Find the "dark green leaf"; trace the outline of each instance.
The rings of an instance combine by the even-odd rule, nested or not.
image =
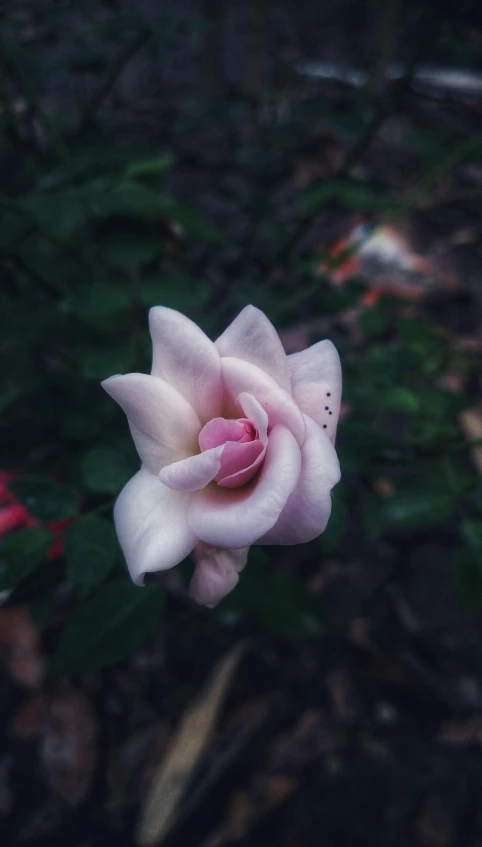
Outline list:
[[[68,527],[65,533],[65,551],[67,576],[76,591],[82,596],[105,578],[114,566],[118,550],[115,532],[111,522],[95,515],[87,515],[80,518]]]
[[[463,520],[460,527],[461,534],[468,547],[476,551],[482,552],[482,521]]]
[[[129,269],[149,263],[159,255],[162,249],[162,243],[161,234],[156,227],[135,222],[125,223],[118,222],[113,224],[97,238],[97,244],[104,258],[111,264],[124,269]]]
[[[466,612],[472,612],[482,603],[482,555],[480,549],[477,553],[472,549],[465,548],[457,554],[455,562],[455,570],[454,574],[456,591],[459,604],[462,610]]]
[[[419,408],[419,402],[415,394],[410,389],[400,386],[398,387],[394,387],[384,394],[382,400],[384,407],[392,411],[408,414],[415,414]]]
[[[34,517],[46,522],[63,520],[78,513],[80,505],[80,498],[77,491],[71,487],[46,477],[34,475],[23,475],[14,480],[9,487]]]
[[[174,158],[172,154],[168,152],[166,152],[156,157],[137,162],[136,162],[129,166],[126,172],[126,178],[133,179],[145,177],[156,176],[161,173],[173,164]]]
[[[49,668],[49,677],[55,677],[60,675],[81,673],[94,670],[121,660],[126,657],[142,643],[158,626],[163,610],[163,593],[161,587],[156,585],[148,585],[142,588],[134,586],[128,579],[118,579],[103,586],[86,602],[78,609],[62,634]]]
[[[106,346],[95,348],[83,348],[77,352],[77,357],[80,361],[80,368],[82,376],[88,380],[92,380],[99,382],[114,374],[121,373],[125,373],[133,370],[136,355],[134,345],[129,342],[118,344],[110,344]]]
[[[146,187],[135,181],[123,183],[112,190],[96,197],[93,201],[93,211],[98,219],[124,217],[146,222],[154,222],[165,218],[171,210],[172,198],[165,194]]]
[[[48,551],[53,544],[54,536],[46,529],[42,527],[31,527],[16,532],[8,536],[0,545],[0,590],[12,589],[33,571],[45,558]]]
[[[82,462],[83,475],[86,486],[94,492],[117,494],[137,469],[129,459],[121,453],[109,447],[95,447],[84,458]]]
[[[425,488],[414,483],[414,487],[409,489],[401,490],[380,505],[382,522],[389,528],[394,528],[406,526],[417,526],[441,523],[449,518],[453,513],[455,506],[453,494],[449,491],[435,488]]]

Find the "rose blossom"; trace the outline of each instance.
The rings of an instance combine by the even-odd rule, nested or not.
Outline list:
[[[331,510],[330,490],[341,477],[334,443],[341,396],[341,369],[338,354],[330,340],[321,341],[304,351],[286,356],[277,332],[264,314],[252,306],[247,306],[214,344],[192,321],[176,311],[162,307],[152,308],[149,315],[153,349],[152,375],[136,373],[112,376],[102,386],[123,407],[143,467],[127,484],[116,502],[113,518],[132,579],[141,585],[145,573],[172,568],[193,551],[196,565],[189,592],[197,602],[213,606],[236,586],[251,544],[294,544],[313,540],[325,529]]]

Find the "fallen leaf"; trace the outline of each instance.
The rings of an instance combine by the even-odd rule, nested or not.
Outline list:
[[[455,720],[446,722],[441,726],[437,735],[437,741],[447,744],[458,745],[472,744],[476,743],[480,744],[482,741],[482,720],[479,716],[465,720]]]
[[[12,721],[11,728],[12,736],[17,739],[26,740],[34,737],[40,733],[45,715],[45,701],[41,694],[35,693],[26,700],[19,708]]]
[[[459,417],[460,426],[467,440],[472,441],[482,440],[482,407],[480,406],[464,410]],[[478,473],[482,473],[482,445],[472,447],[470,451],[471,456]]]
[[[0,608],[0,658],[13,678],[27,686],[34,688],[40,685],[44,675],[45,663],[42,653],[39,634],[32,621],[26,608],[22,606],[14,606],[6,608]]]
[[[9,813],[13,804],[13,796],[8,778],[6,766],[0,763],[0,815],[5,815]]]
[[[198,763],[210,739],[225,695],[237,665],[245,649],[244,642],[234,646],[221,660],[215,668],[204,691],[185,713],[167,754],[154,777],[136,832],[136,842],[143,847],[159,844],[172,826],[174,816],[195,767]]]
[[[450,847],[453,843],[454,830],[453,823],[448,816],[447,806],[439,796],[435,795],[429,795],[424,801],[416,822],[416,829],[421,842],[426,847]]]
[[[90,789],[97,759],[97,722],[89,699],[82,692],[75,690],[70,684],[63,682],[56,690],[47,703],[46,716],[41,747],[41,759],[47,780],[54,793],[71,806],[76,806],[84,799]]]

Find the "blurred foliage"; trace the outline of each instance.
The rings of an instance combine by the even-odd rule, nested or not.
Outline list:
[[[475,366],[444,330],[391,296],[360,312],[357,340],[341,332],[336,319],[345,309],[359,307],[363,287],[355,281],[337,291],[313,271],[316,262],[290,258],[290,273],[278,273],[276,283],[262,282],[240,255],[232,284],[215,285],[202,258],[223,248],[232,238],[205,215],[167,190],[166,175],[176,162],[176,152],[120,135],[114,128],[95,124],[96,114],[132,52],[148,42],[158,50],[179,24],[174,16],[155,29],[118,12],[116,0],[105,0],[105,15],[88,30],[78,27],[78,46],[59,73],[88,76],[94,80],[91,98],[82,105],[77,126],[49,117],[36,90],[35,52],[11,43],[4,55],[5,84],[0,93],[0,120],[10,162],[0,197],[2,286],[0,292],[0,468],[20,473],[9,488],[39,523],[6,536],[0,544],[0,590],[14,590],[8,602],[29,602],[34,615],[59,638],[50,674],[82,672],[124,658],[158,626],[164,606],[162,585],[150,581],[142,590],[128,582],[110,518],[113,499],[139,465],[123,415],[98,384],[112,373],[149,370],[150,347],[146,318],[147,308],[160,303],[182,311],[212,333],[249,301],[263,308],[272,320],[284,328],[315,315],[330,315],[344,367],[346,415],[340,425],[338,448],[344,478],[333,494],[333,514],[325,534],[310,548],[311,570],[321,567],[323,558],[349,554],[361,541],[374,550],[381,539],[395,540],[425,530],[448,535],[453,552],[455,587],[463,608],[472,609],[482,600],[482,495],[457,418],[472,401],[468,390]],[[277,553],[255,551],[237,589],[213,614],[219,626],[243,626],[248,621],[286,639],[320,637],[325,621],[319,599],[293,567],[277,568]],[[293,231],[273,216],[269,195],[285,178],[313,104],[294,105],[287,120],[259,122],[256,143],[249,138],[238,157],[253,176],[260,190],[251,201],[237,197],[262,241],[264,268],[284,269]],[[302,224],[335,200],[351,211],[379,214],[384,220],[406,203],[358,180],[319,179],[303,193],[298,207]],[[477,146],[456,132],[422,131],[410,138],[429,177],[415,189],[428,185]],[[212,121],[225,141],[232,124],[244,126],[246,111],[241,103],[185,116],[183,131],[194,132],[201,123]],[[360,133],[363,99],[359,96],[352,111],[330,115],[342,133]],[[35,132],[24,136],[11,99],[20,93],[35,116]],[[59,560],[49,556],[56,532],[43,525],[75,518],[63,531],[63,554]],[[457,393],[445,387],[444,375],[456,372],[463,389]],[[263,107],[276,113],[276,96],[271,94]],[[317,105],[317,117],[326,115],[330,107]]]

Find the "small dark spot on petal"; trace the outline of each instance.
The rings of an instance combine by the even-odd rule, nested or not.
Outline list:
[[[326,423],[324,426],[323,424],[323,428],[327,428],[327,427]]]
[[[326,396],[329,396],[327,397],[331,396],[331,394],[329,391]]]
[[[330,410],[329,415],[332,415],[332,411],[331,412]]]

